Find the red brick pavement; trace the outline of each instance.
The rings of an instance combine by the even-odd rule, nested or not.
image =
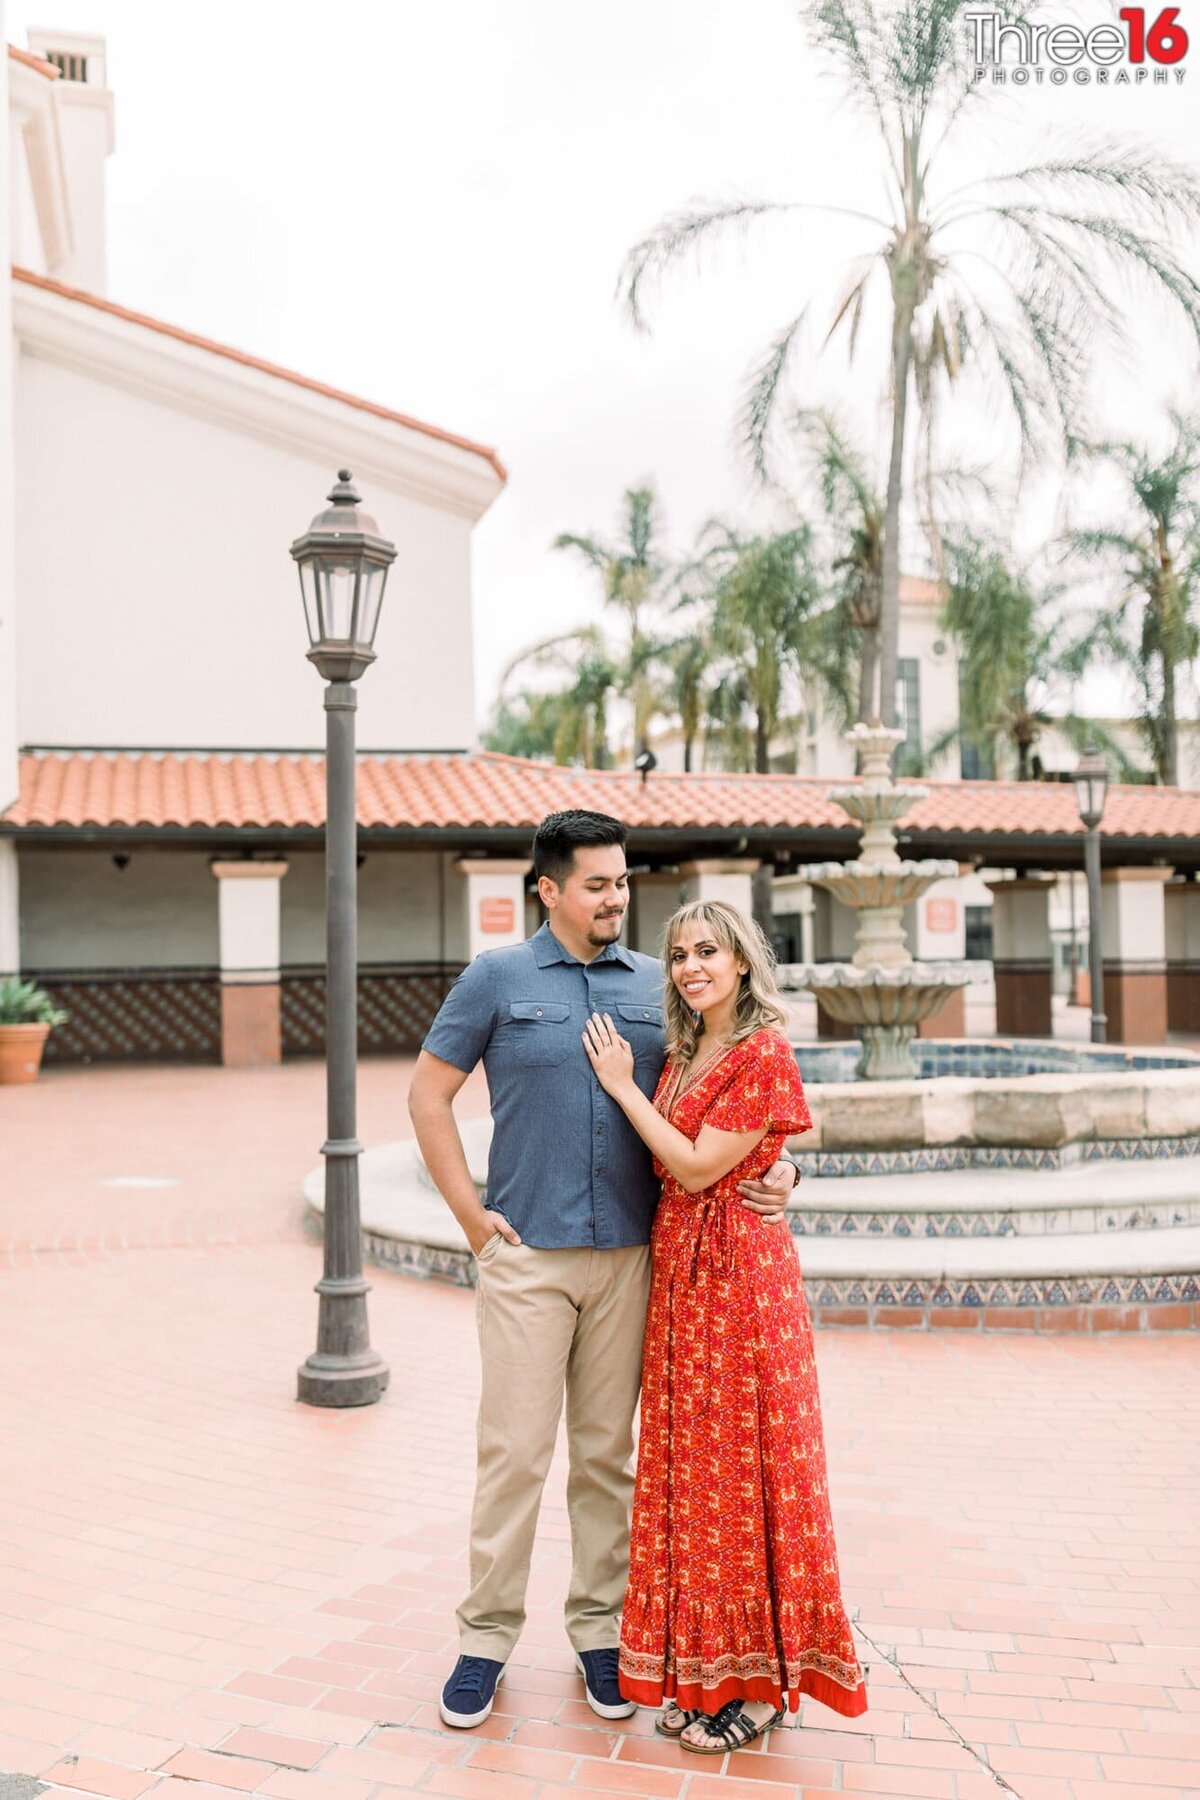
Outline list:
[[[340,1416],[293,1402],[294,1368],[312,1345],[319,1250],[302,1232],[296,1186],[321,1137],[321,1070],[299,1064],[279,1070],[53,1071],[36,1088],[0,1090],[3,1394],[0,1423],[0,1769],[41,1775],[59,1798],[373,1800],[416,1794],[488,1799],[828,1800],[835,1795],[957,1800],[1175,1800],[1200,1793],[1200,1347],[1195,1340],[826,1333],[819,1352],[845,1588],[870,1666],[871,1711],[852,1723],[806,1705],[799,1725],[731,1758],[700,1761],[652,1736],[652,1715],[603,1724],[584,1705],[561,1630],[567,1544],[561,1465],[552,1473],[533,1576],[530,1622],[491,1720],[476,1734],[443,1731],[433,1702],[453,1651],[453,1606],[463,1582],[476,1369],[469,1294],[376,1273],[372,1329],[394,1372],[382,1405]],[[372,1142],[402,1131],[405,1063],[370,1062],[363,1069],[362,1135]],[[177,1181],[161,1189],[101,1186],[128,1177]]]

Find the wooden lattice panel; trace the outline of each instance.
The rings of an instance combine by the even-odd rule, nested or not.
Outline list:
[[[412,1052],[418,1049],[458,969],[425,968],[410,970],[361,970],[358,985],[358,1041],[361,1054]],[[325,1015],[325,985],[323,973],[283,973],[281,995],[283,1046],[284,1055],[322,1054],[324,1049]]]
[[[221,1050],[220,982],[217,974],[174,976],[168,973],[103,977],[60,977],[32,972],[28,976],[46,988],[56,1003],[69,1013],[68,1023],[53,1029],[46,1043],[46,1063],[130,1060],[220,1062]]]

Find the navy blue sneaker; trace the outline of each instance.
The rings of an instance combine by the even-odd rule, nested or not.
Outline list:
[[[614,1648],[576,1653],[576,1665],[584,1678],[587,1702],[593,1711],[602,1718],[617,1719],[631,1716],[637,1709],[635,1703],[624,1698],[620,1691],[618,1676],[618,1651]]]
[[[487,1719],[493,1708],[495,1690],[504,1673],[505,1663],[480,1656],[462,1655],[458,1660],[439,1700],[439,1716],[447,1726],[464,1729],[477,1726]]]

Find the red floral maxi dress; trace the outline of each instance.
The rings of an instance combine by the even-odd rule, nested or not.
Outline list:
[[[788,1136],[812,1126],[794,1053],[784,1036],[766,1028],[714,1058],[693,1085],[669,1062],[655,1097],[655,1106],[693,1142],[704,1124],[732,1132],[770,1127],[758,1147],[721,1181],[691,1196],[656,1163],[664,1187],[652,1237],[652,1280],[644,1352],[640,1442],[632,1521],[630,1573],[620,1643],[620,1687],[625,1697],[652,1707],[672,1698],[680,1707],[712,1713],[734,1698],[796,1708],[803,1693],[850,1717],[866,1711],[866,1693],[841,1595],[829,1500],[812,1331],[794,1239],[786,1224],[759,1218],[741,1203],[736,1183],[758,1177],[777,1160]]]

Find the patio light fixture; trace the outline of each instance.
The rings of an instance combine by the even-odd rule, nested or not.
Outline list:
[[[1108,780],[1106,766],[1095,745],[1090,745],[1075,770],[1074,781],[1077,807],[1085,830],[1085,859],[1089,912],[1089,955],[1091,1022],[1091,1042],[1106,1043],[1107,1029],[1103,989],[1103,962],[1101,930],[1100,825],[1105,806]]]
[[[362,508],[349,471],[342,469],[328,497],[330,503],[290,547],[299,572],[310,646],[307,657],[326,680],[326,1036],[327,1138],[321,1150],[325,1160],[324,1269],[316,1288],[319,1298],[317,1347],[298,1371],[298,1399],[314,1405],[344,1407],[377,1402],[388,1384],[389,1368],[370,1343],[362,1255],[356,1110],[357,1064],[357,940],[356,681],[375,659],[374,643],[388,571],[397,551]]]

